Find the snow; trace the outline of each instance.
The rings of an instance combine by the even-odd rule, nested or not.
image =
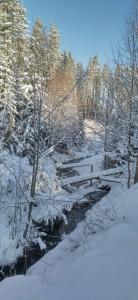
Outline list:
[[[37,188],[36,199],[38,206],[34,208],[32,216],[35,221],[54,219],[58,216],[66,219],[62,209],[70,210],[75,202],[85,202],[86,193],[90,193],[96,190],[96,186],[85,185],[78,189],[74,187],[74,191],[70,194],[61,188],[61,182],[56,173],[56,169],[57,165],[67,162],[67,166],[71,166],[70,160],[79,159],[83,157],[83,161],[72,163],[79,175],[72,178],[63,179],[68,183],[77,178],[86,179],[89,175],[96,176],[101,176],[110,180],[113,179],[119,183],[110,183],[111,190],[107,196],[97,203],[87,212],[85,221],[79,223],[76,229],[69,235],[64,235],[62,240],[55,249],[49,252],[40,260],[29,269],[26,276],[17,276],[3,280],[0,284],[0,299],[11,300],[71,300],[69,299],[78,300],[137,300],[138,290],[138,270],[137,266],[138,254],[138,185],[133,186],[129,191],[126,191],[125,167],[123,177],[118,178],[109,176],[113,171],[114,174],[120,172],[120,168],[111,170],[102,171],[103,155],[99,137],[94,135],[93,142],[91,142],[92,137],[88,129],[88,139],[85,147],[78,151],[73,152],[68,155],[53,152],[51,157],[45,157],[41,160],[41,164],[37,181]],[[17,241],[11,238],[11,233],[8,224],[10,215],[7,214],[7,207],[3,207],[1,202],[1,209],[0,244],[0,261],[1,265],[9,264],[15,261],[18,256],[22,254],[23,249],[21,246],[16,250]],[[27,158],[21,161],[5,153],[6,161],[10,170],[12,169],[16,175],[20,174],[21,177],[20,182],[25,191],[27,198],[28,194],[27,183],[22,182],[22,176],[26,171],[29,179],[31,171],[31,167],[28,163]],[[1,172],[5,173],[5,179],[3,179],[3,194],[5,198],[7,194],[6,190],[9,179],[14,180],[10,172],[3,166]],[[16,183],[13,183],[8,202],[14,203],[12,198],[16,190]],[[40,236],[35,239],[40,244],[41,250],[45,246],[42,242]],[[90,169],[92,163],[94,173],[90,174]],[[100,146],[96,148],[97,138]],[[21,231],[23,224],[20,224],[19,231]],[[22,167],[19,174],[19,165]],[[90,157],[90,153],[95,153],[91,156]]]
[[[19,299],[24,300],[68,300],[72,299],[77,300],[112,300],[137,300],[138,290],[138,270],[137,266],[138,256],[138,191],[138,185],[136,185],[127,192],[122,192],[118,191],[119,196],[115,198],[115,193],[111,193],[108,197],[103,198],[101,202],[95,205],[87,215],[86,221],[79,225],[73,233],[69,237],[65,237],[63,241],[53,250],[46,255],[36,264],[29,270],[27,276],[18,276],[4,280],[0,285],[0,299],[11,300],[15,300]],[[109,212],[109,197],[111,203],[110,208],[114,206],[114,211],[116,211],[116,218],[112,219],[108,218],[104,219],[103,229],[98,230],[95,234],[88,230],[88,225],[92,216],[97,217],[97,212],[104,216],[103,207]]]
[[[121,172],[121,168],[117,168],[115,169],[110,169],[102,171],[96,172],[98,173],[91,172],[93,173],[89,173],[86,175],[76,176],[62,180],[62,184],[63,186],[68,184],[72,184],[77,182],[86,181],[92,179],[101,178],[101,176],[115,175]]]
[[[1,149],[0,160],[1,169],[0,170],[0,178],[1,182],[0,187],[0,197],[1,195],[0,204],[0,264],[1,266],[13,264],[17,258],[23,254],[23,249],[26,245],[26,241],[24,241],[23,234],[26,227],[28,206],[30,199],[30,191],[32,168],[27,158],[28,157],[22,158],[16,155],[12,155],[7,151]],[[44,151],[41,157],[39,167],[39,172],[37,178],[36,193],[35,200],[37,204],[32,213],[32,219],[37,222],[41,222],[43,221],[47,224],[51,219],[52,223],[57,217],[62,218],[66,223],[66,217],[64,213],[65,208],[68,212],[76,202],[86,202],[85,195],[90,192],[98,188],[93,187],[85,189],[85,187],[77,188],[72,189],[73,193],[71,194],[61,188],[61,180],[57,175],[57,165],[71,160],[83,158],[84,165],[88,165],[88,166],[76,168],[77,172],[81,176],[90,172],[91,162],[93,165],[93,169],[95,172],[100,170],[102,166],[103,155],[98,153],[95,155],[90,146],[94,147],[94,139],[97,144],[97,138],[95,138],[95,134],[86,133],[86,144],[78,152],[78,149],[71,150],[69,154],[61,154],[54,151],[52,146],[48,151]],[[39,243],[41,249],[43,246],[41,239],[37,237],[37,233],[32,227],[29,237],[29,242]],[[14,221],[16,221],[17,227],[16,234],[15,234]],[[99,124],[94,123],[95,127],[99,128]],[[22,212],[21,219],[20,216],[20,207]],[[101,148],[98,148],[100,153]],[[93,139],[92,145],[90,144]]]

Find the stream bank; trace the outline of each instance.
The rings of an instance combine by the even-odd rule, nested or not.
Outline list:
[[[17,275],[26,274],[27,269],[33,265],[47,253],[53,249],[57,246],[59,242],[61,242],[63,234],[69,234],[74,231],[78,223],[82,222],[85,219],[87,211],[92,208],[93,205],[101,200],[104,196],[108,194],[109,190],[109,186],[106,189],[97,191],[90,193],[87,197],[88,201],[81,203],[75,203],[70,211],[63,211],[67,219],[67,223],[66,225],[63,219],[56,219],[53,224],[50,220],[48,224],[46,224],[43,222],[35,224],[38,228],[39,232],[45,234],[42,239],[46,245],[46,249],[40,249],[39,245],[33,244],[29,247],[24,250],[24,255],[17,260],[15,264],[5,266],[0,268],[0,281],[7,277]]]

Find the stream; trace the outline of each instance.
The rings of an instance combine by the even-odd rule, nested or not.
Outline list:
[[[42,232],[46,234],[43,238],[43,241],[46,245],[46,249],[41,250],[39,246],[40,245],[32,245],[24,250],[24,255],[18,259],[16,263],[11,265],[12,266],[5,266],[2,268],[0,268],[0,281],[7,277],[11,276],[16,275],[26,274],[27,269],[37,262],[40,259],[47,253],[51,250],[55,248],[62,239],[62,235],[65,234],[69,234],[74,231],[77,226],[78,223],[83,221],[84,219],[85,221],[87,211],[92,208],[93,205],[102,199],[109,191],[109,189],[104,189],[106,190],[101,190],[93,192],[92,193],[88,195],[88,201],[83,203],[78,203],[74,204],[71,210],[72,211],[64,211],[65,214],[67,219],[67,224],[65,224],[63,219],[55,219],[53,226],[50,220],[48,225],[47,226],[44,222],[34,225],[39,228],[38,229],[40,233]]]

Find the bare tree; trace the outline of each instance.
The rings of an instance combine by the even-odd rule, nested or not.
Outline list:
[[[131,171],[131,166],[132,158],[136,155],[135,150],[134,130],[136,134],[138,129],[137,122],[137,117],[138,107],[137,102],[138,92],[137,88],[138,68],[138,3],[137,1],[132,14],[126,21],[126,30],[123,38],[122,45],[119,46],[115,60],[115,63],[117,72],[114,76],[114,88],[112,91],[113,96],[119,112],[117,123],[119,124],[119,118],[121,118],[121,123],[122,123],[120,128],[123,128],[122,133],[119,127],[115,129],[121,137],[122,134],[125,140],[125,144],[127,149],[127,166],[128,174],[127,185],[130,189],[132,176]]]

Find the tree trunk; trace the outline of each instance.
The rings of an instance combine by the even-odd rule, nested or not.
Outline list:
[[[138,157],[137,155],[136,167],[135,172],[134,183],[135,185],[138,181]]]
[[[108,144],[107,146],[108,138],[108,132],[109,116],[109,90],[108,92],[108,98],[106,100],[106,114],[105,127],[105,131],[104,146],[104,167],[106,170],[107,166],[107,153],[106,155],[107,151],[107,148]]]

